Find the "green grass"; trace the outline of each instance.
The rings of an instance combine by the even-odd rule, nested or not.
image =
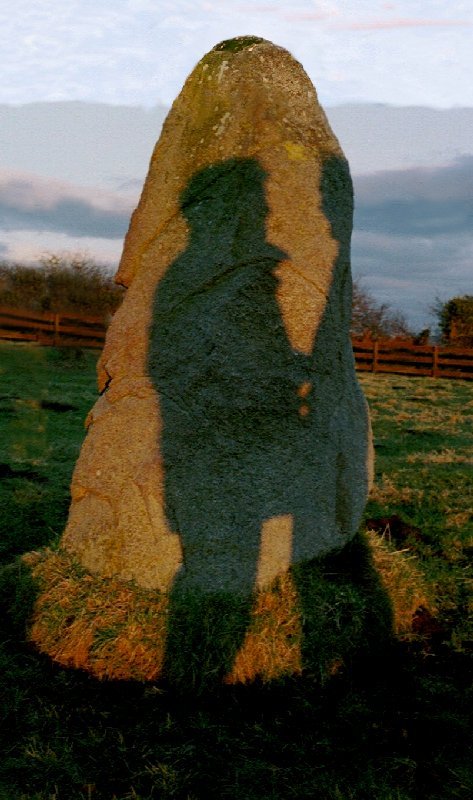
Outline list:
[[[0,444],[1,560],[6,564],[0,584],[2,607],[13,605],[0,622],[0,800],[171,800],[309,800],[396,800],[470,798],[473,793],[473,761],[471,749],[472,586],[471,557],[473,544],[471,478],[473,443],[473,383],[365,374],[361,379],[372,410],[376,450],[376,485],[365,516],[399,548],[409,551],[435,600],[436,613],[419,612],[417,639],[396,641],[376,657],[362,654],[324,685],[312,674],[264,685],[226,686],[198,697],[178,693],[168,686],[130,682],[100,682],[82,672],[59,668],[24,643],[24,622],[33,594],[29,569],[12,559],[18,554],[56,542],[64,526],[69,502],[68,484],[84,433],[82,423],[95,398],[94,353],[76,354],[1,344]],[[53,403],[74,405],[73,410],[57,410]]]
[[[56,540],[62,532],[68,511],[70,478],[84,435],[84,420],[97,396],[94,374],[97,352],[68,350],[1,344],[0,349],[0,500],[0,559],[4,562],[14,555]],[[65,410],[54,410],[54,404],[60,404]]]
[[[473,549],[473,384],[467,381],[364,375],[363,386],[371,408],[376,450],[376,484],[366,510],[366,519],[378,520],[379,530],[385,529],[399,548],[406,547],[420,559],[423,571],[436,596],[439,612],[436,622],[438,636],[457,650],[471,651],[473,643],[473,576],[471,568]]]

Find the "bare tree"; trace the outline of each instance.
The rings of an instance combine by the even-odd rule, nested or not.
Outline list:
[[[369,336],[373,338],[389,338],[397,336],[406,337],[412,337],[412,333],[404,316],[401,312],[395,310],[387,303],[379,303],[361,283],[360,279],[353,279],[353,296],[351,334],[355,336]]]

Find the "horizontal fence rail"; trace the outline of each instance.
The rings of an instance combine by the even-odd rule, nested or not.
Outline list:
[[[473,349],[456,348],[434,345],[415,345],[403,340],[376,340],[353,338],[352,342],[357,370],[364,371],[437,377],[442,378],[456,378],[473,379]]]
[[[64,347],[79,347],[102,348],[105,338],[107,323],[104,317],[94,316],[83,316],[77,313],[65,314],[59,314],[51,312],[39,312],[0,306],[0,339],[6,339],[12,341],[28,341],[40,344]]]
[[[362,371],[451,378],[473,379],[473,349],[463,349],[433,345],[415,345],[406,340],[395,339],[389,340],[377,340],[358,338],[352,338],[353,349],[357,370]],[[97,316],[83,316],[79,314],[59,314],[51,312],[38,312],[0,306],[0,338],[12,341],[29,341],[44,345],[63,347],[72,347],[103,348],[109,318]]]

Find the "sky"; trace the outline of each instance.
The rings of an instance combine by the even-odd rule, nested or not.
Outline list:
[[[389,3],[371,0],[267,0],[263,3],[240,0],[57,0],[16,0],[11,4],[4,1],[0,13],[0,41],[4,74],[0,89],[0,102],[11,103],[68,100],[81,100],[149,106],[161,102],[169,106],[190,71],[203,54],[221,40],[244,34],[259,35],[285,47],[302,63],[316,85],[321,103],[372,102],[440,107],[473,106],[472,56],[473,4],[470,0],[398,0]]]
[[[3,73],[0,89],[0,125],[6,112],[19,115],[8,129],[9,139],[0,150],[0,258],[33,258],[45,251],[86,251],[93,257],[117,263],[131,210],[137,202],[153,137],[159,135],[159,105],[169,106],[197,61],[220,40],[243,34],[259,35],[289,49],[306,69],[329,116],[337,119],[337,107],[349,104],[381,104],[379,124],[365,112],[360,122],[358,105],[339,117],[340,132],[335,128],[350,161],[355,181],[356,211],[352,262],[354,272],[377,297],[404,311],[417,329],[429,323],[429,309],[436,295],[446,300],[452,293],[473,294],[473,115],[473,56],[473,0],[403,0],[383,3],[372,0],[269,0],[253,3],[242,0],[66,0],[18,0],[0,5],[0,39]],[[136,128],[128,131],[131,148],[135,140],[141,157],[120,172],[120,147],[115,150],[116,165],[103,166],[108,157],[94,133],[107,127],[91,104],[109,104],[110,131],[114,114],[135,106]],[[71,107],[72,120],[83,111],[86,147],[77,148],[66,118],[51,131],[34,116],[20,116],[32,102],[53,119],[60,103],[75,101],[88,105]],[[378,133],[362,146],[353,139],[369,135],[368,122]],[[152,131],[145,143],[137,123]],[[396,107],[390,117],[385,105]]]

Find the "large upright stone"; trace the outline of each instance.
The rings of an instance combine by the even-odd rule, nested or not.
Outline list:
[[[352,219],[352,186],[347,163],[317,100],[315,89],[300,65],[286,51],[262,39],[243,37],[219,44],[198,63],[170,111],[152,159],[140,202],[132,217],[117,277],[128,289],[123,304],[113,318],[99,365],[100,398],[88,416],[88,433],[73,475],[71,512],[61,545],[92,572],[136,581],[141,587],[169,590],[177,581],[200,590],[247,594],[269,582],[289,566],[342,547],[356,532],[367,496],[371,473],[371,442],[367,407],[356,379],[349,335],[351,288],[349,254]]]

